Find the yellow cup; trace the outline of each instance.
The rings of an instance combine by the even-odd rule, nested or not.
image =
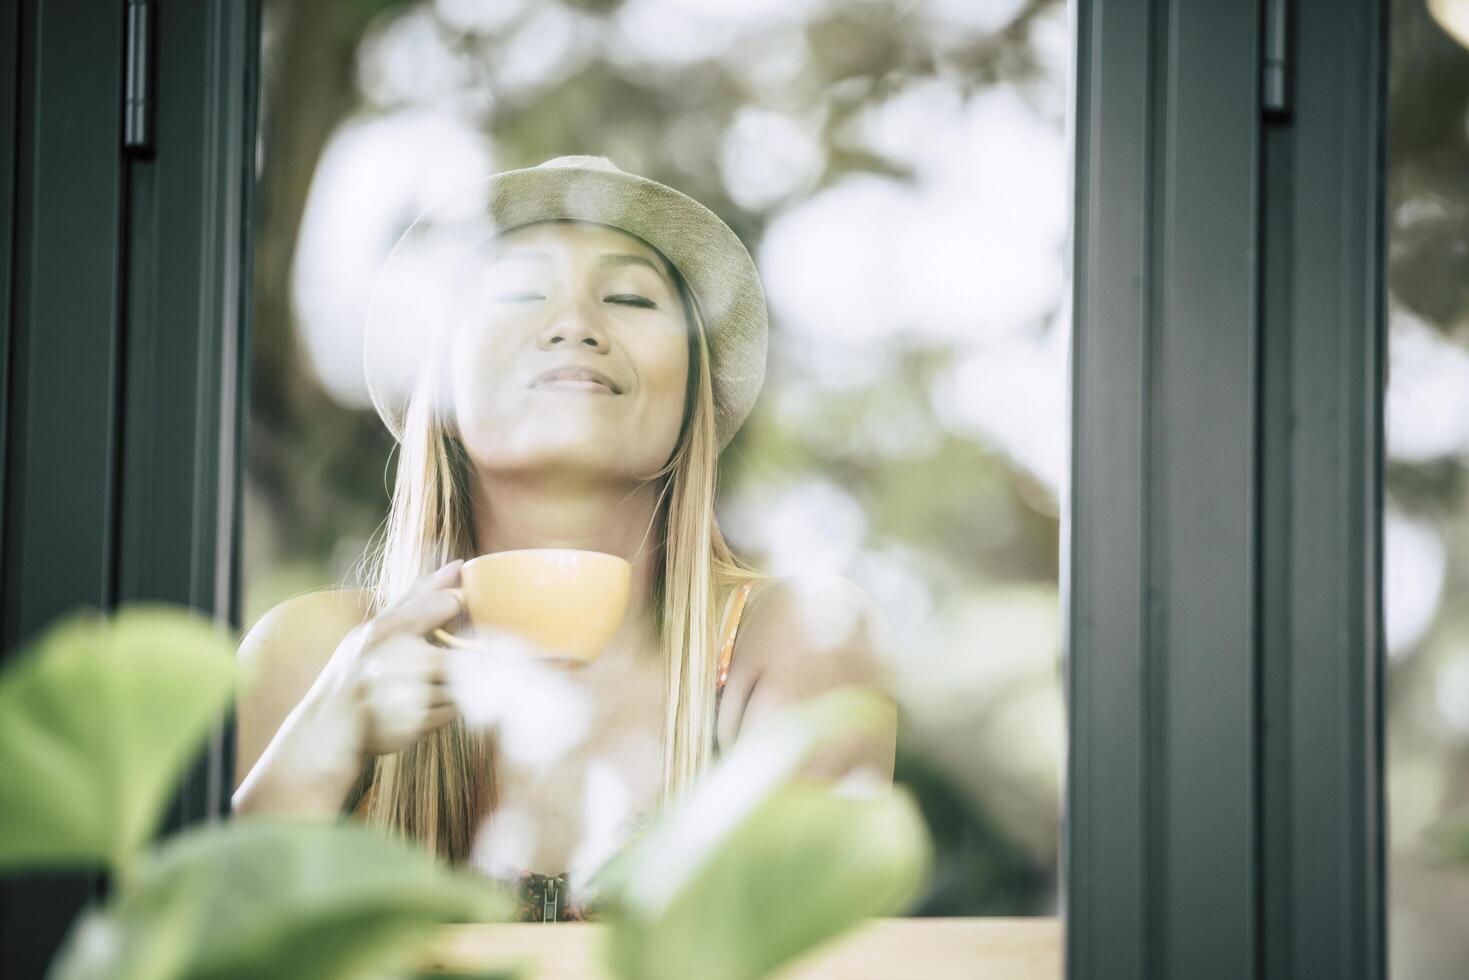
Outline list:
[[[597,659],[616,632],[626,612],[630,591],[631,564],[624,558],[602,552],[574,549],[534,548],[489,553],[470,560],[460,567],[461,587],[456,590],[474,628],[507,630],[528,639],[546,655],[567,657],[588,662]],[[434,635],[447,645],[473,649],[483,644],[436,628]]]

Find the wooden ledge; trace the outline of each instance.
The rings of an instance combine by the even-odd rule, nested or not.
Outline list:
[[[772,976],[770,980],[890,980],[907,977],[1003,980],[1059,980],[1062,971],[1061,928],[1057,918],[875,918],[815,949]],[[527,967],[529,980],[611,980],[601,965],[600,938],[605,926],[599,923],[510,923],[445,927],[424,960],[427,971],[466,972],[513,965]]]

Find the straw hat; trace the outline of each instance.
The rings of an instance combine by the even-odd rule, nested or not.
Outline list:
[[[505,171],[460,188],[422,213],[399,239],[379,273],[368,308],[364,350],[365,379],[375,408],[395,438],[401,440],[403,414],[423,356],[447,317],[462,260],[475,246],[514,227],[549,219],[578,219],[612,226],[637,236],[662,253],[683,276],[704,319],[710,349],[718,443],[722,450],[749,414],[764,380],[769,315],[753,258],[736,234],[708,208],[666,185],[624,171],[602,156],[561,156],[528,168]]]

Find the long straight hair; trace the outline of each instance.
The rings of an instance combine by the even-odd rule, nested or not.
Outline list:
[[[732,553],[719,529],[714,509],[719,451],[707,341],[700,307],[676,267],[666,260],[689,323],[689,380],[680,435],[674,453],[647,484],[657,495],[653,612],[664,667],[662,765],[658,805],[665,806],[680,797],[706,769],[712,753],[715,723],[716,618],[724,599],[743,582],[766,577]],[[429,357],[407,404],[394,490],[382,540],[365,554],[370,615],[376,615],[422,575],[454,559],[474,557],[476,537],[470,485],[473,472],[468,453],[442,406],[451,404],[442,347]],[[498,804],[493,776],[496,752],[493,733],[472,731],[458,718],[402,750],[370,760],[343,808],[351,813],[366,800],[366,821],[419,842],[451,864],[464,864],[472,853],[476,832]]]

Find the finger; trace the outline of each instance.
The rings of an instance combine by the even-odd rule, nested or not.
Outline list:
[[[429,684],[436,686],[444,686],[447,682],[447,671],[446,658],[442,648],[425,643],[432,652],[420,662],[422,680]]]
[[[443,691],[448,689],[448,683],[440,677],[438,669],[430,665],[408,664],[401,664],[375,669],[369,678],[367,686],[372,689],[387,690],[402,687],[437,697]]]
[[[446,682],[447,674],[443,650],[421,639],[407,636],[394,636],[389,643],[374,648],[367,667],[370,676],[387,681],[406,680],[422,684],[438,684]]]
[[[422,727],[423,719],[428,713],[456,707],[452,704],[446,706],[432,694],[426,686],[412,681],[379,686],[368,699],[369,709],[389,730],[410,731]]]
[[[462,606],[457,594],[438,588],[406,599],[395,609],[380,614],[375,620],[382,632],[411,634],[420,636],[460,615]]]
[[[438,665],[443,661],[447,648],[439,646],[422,636],[401,630],[389,623],[385,622],[378,625],[379,635],[373,646],[372,659],[377,665],[410,668],[419,665]]]
[[[388,610],[395,610],[404,604],[427,592],[457,584],[461,567],[464,563],[464,559],[455,559],[438,568],[424,573],[413,580],[395,600],[388,605]]]

